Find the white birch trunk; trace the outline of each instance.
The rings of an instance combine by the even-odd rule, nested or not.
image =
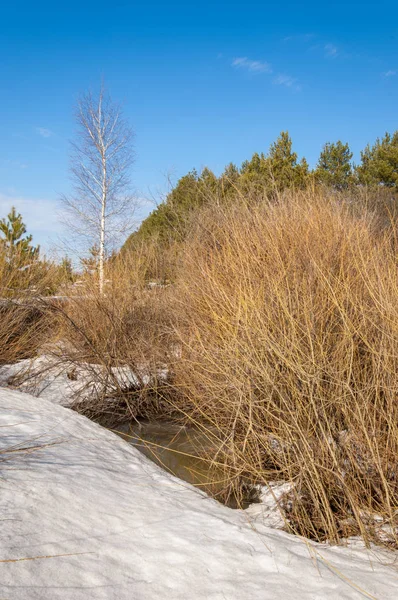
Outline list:
[[[99,291],[102,296],[104,292],[104,273],[105,251],[105,244],[106,222],[106,159],[104,156],[103,161],[103,181],[102,200],[101,211],[100,234],[99,257]]]

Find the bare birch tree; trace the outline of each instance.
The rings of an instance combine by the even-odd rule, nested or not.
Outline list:
[[[98,253],[99,290],[102,295],[104,288],[104,268],[107,249],[119,244],[122,236],[130,229],[133,223],[134,201],[131,191],[130,172],[134,157],[133,146],[133,132],[123,116],[120,106],[113,102],[102,86],[97,96],[90,93],[83,95],[77,104],[76,119],[78,126],[78,136],[76,142],[72,142],[71,169],[73,188],[71,195],[62,198],[66,223],[79,238],[85,242],[85,247],[97,247]]]

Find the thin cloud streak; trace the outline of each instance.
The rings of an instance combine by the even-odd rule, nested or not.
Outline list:
[[[239,57],[234,59],[231,63],[233,67],[240,69],[244,69],[252,73],[272,73],[272,68],[270,64],[265,61],[251,60],[246,57]]]
[[[44,138],[48,138],[52,136],[53,134],[54,133],[50,130],[46,128],[40,127],[36,127],[35,130],[37,134]]]
[[[324,45],[325,56],[331,58],[335,58],[337,57],[339,53],[338,48],[333,44],[329,43]]]
[[[300,91],[301,90],[301,86],[297,83],[297,79],[291,76],[284,74],[279,74],[273,79],[273,83],[274,85],[283,86],[292,89],[296,91]]]
[[[397,70],[389,70],[383,73],[382,72],[382,76],[386,78],[392,77],[396,75],[397,75]]]

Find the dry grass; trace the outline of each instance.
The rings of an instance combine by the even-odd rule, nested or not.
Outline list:
[[[365,539],[397,544],[398,506],[398,261],[393,227],[380,227],[380,220],[372,212],[337,197],[327,197],[315,192],[288,196],[271,205],[265,198],[249,206],[242,201],[227,209],[215,209],[201,218],[201,225],[186,247],[175,295],[179,302],[179,338],[183,349],[181,359],[174,365],[176,389],[191,406],[189,418],[209,424],[218,431],[219,448],[213,459],[224,463],[230,491],[239,490],[243,481],[261,482],[278,479],[294,482],[294,489],[284,503],[291,530],[308,537],[336,542],[347,535],[362,534]]]
[[[22,359],[34,356],[46,339],[48,332],[47,324],[45,320],[43,311],[40,307],[28,303],[22,304],[8,300],[9,301],[1,301],[0,308],[0,364],[12,363]]]
[[[40,264],[30,267],[17,258],[12,265],[5,261],[4,256],[0,254],[0,364],[17,362],[15,361],[34,356],[43,343],[47,341],[52,327],[51,318],[51,312],[47,308],[47,304],[43,299],[54,286],[58,271],[50,265]]]
[[[162,374],[173,350],[171,322],[171,304],[172,300],[168,286],[148,286],[146,281],[148,255],[125,255],[107,265],[105,293],[101,295],[98,290],[98,283],[94,274],[85,278],[84,283],[78,294],[70,295],[57,307],[58,319],[58,339],[63,340],[60,349],[56,351],[58,362],[63,361],[75,366],[77,373],[82,363],[91,374],[90,383],[95,385],[96,393],[82,403],[79,397],[74,408],[90,417],[113,424],[122,419],[149,416],[155,413],[166,412],[162,398],[163,381]],[[127,375],[121,377],[121,371]],[[74,372],[72,367],[71,378]]]

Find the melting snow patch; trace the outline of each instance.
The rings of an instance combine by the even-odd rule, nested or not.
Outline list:
[[[104,380],[107,379],[106,392],[110,394],[116,391],[118,386],[122,389],[129,389],[149,384],[150,380],[149,375],[144,375],[139,378],[128,366],[111,367],[111,377],[106,378],[103,366],[85,363],[78,364],[58,359],[50,355],[44,355],[33,359],[22,360],[16,363],[0,367],[0,385],[4,386],[8,385],[15,386],[20,390],[64,406],[71,406],[76,398],[83,400],[104,394]],[[163,379],[167,378],[167,372],[164,368],[157,373],[158,378]]]
[[[289,483],[271,482],[266,486],[261,487],[259,502],[251,504],[246,510],[245,512],[253,522],[260,522],[265,525],[277,529],[281,529],[285,526],[285,522],[283,510],[280,507],[280,503],[284,496],[292,489],[292,485]]]

